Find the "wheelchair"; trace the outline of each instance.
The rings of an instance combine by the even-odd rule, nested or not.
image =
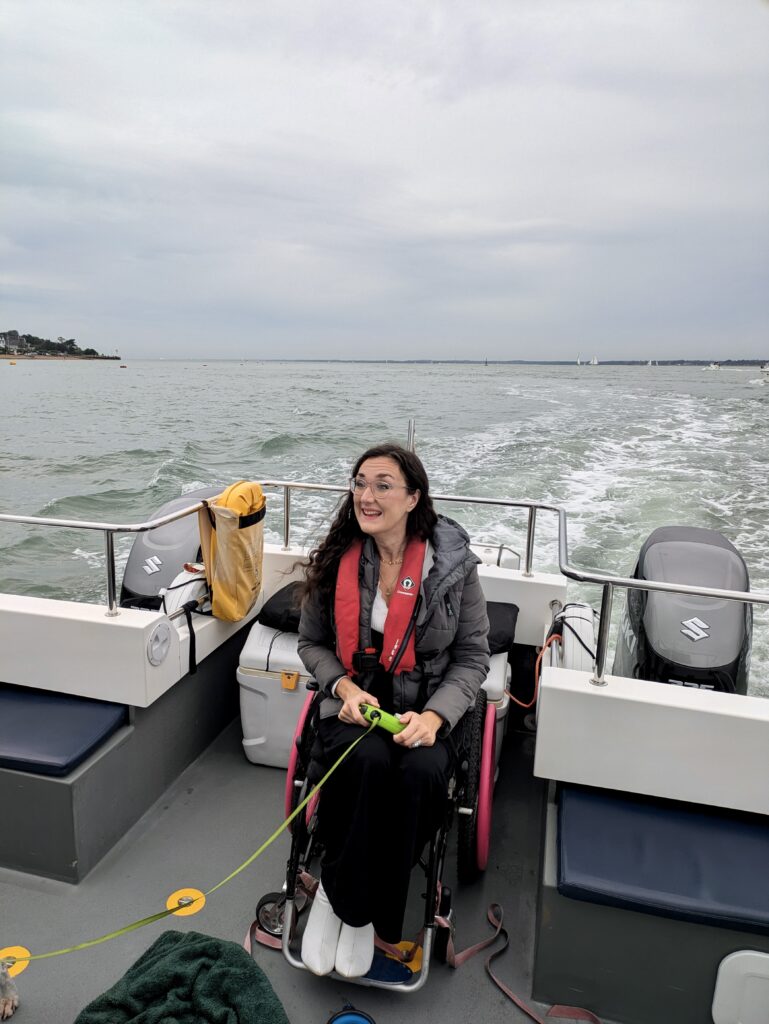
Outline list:
[[[402,942],[399,947],[378,947],[371,970],[361,978],[340,980],[404,992],[415,992],[427,982],[431,958],[445,964],[455,926],[451,890],[442,880],[450,832],[455,818],[457,823],[457,874],[460,884],[472,881],[486,869],[489,853],[493,792],[496,768],[496,708],[482,688],[475,703],[451,733],[454,747],[453,767],[448,784],[447,813],[418,861],[426,876],[423,929],[415,943]],[[306,971],[299,954],[298,916],[311,900],[318,882],[311,872],[323,853],[318,833],[318,807],[323,794],[321,789],[291,824],[291,845],[283,891],[267,893],[257,903],[254,937],[259,941],[282,949],[283,955],[292,966]],[[317,755],[316,737],[320,699],[316,682],[312,679],[296,726],[286,778],[285,813],[287,819],[304,800],[323,775],[324,768]]]

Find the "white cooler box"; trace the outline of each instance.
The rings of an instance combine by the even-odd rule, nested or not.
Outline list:
[[[244,751],[248,760],[254,763],[284,768],[288,766],[289,756],[299,715],[307,695],[306,682],[310,678],[297,653],[298,634],[277,631],[257,622],[251,629],[241,654],[237,677],[240,688],[240,704]]]

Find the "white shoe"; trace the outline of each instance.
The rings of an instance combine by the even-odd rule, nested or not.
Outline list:
[[[320,883],[313,900],[308,920],[303,937],[301,951],[301,958],[306,967],[315,974],[321,976],[329,974],[334,968],[338,940],[342,921],[334,912],[327,895]]]
[[[336,951],[335,966],[336,972],[343,977],[352,978],[360,977],[366,974],[371,967],[374,955],[374,929],[373,924],[368,924],[361,927],[353,927],[343,923],[340,932]]]

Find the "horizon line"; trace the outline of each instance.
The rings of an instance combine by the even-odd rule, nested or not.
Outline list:
[[[251,357],[237,356],[222,357],[210,356],[205,357],[191,356],[123,356],[119,358],[155,361],[269,363],[317,363],[383,365],[392,364],[409,365],[559,365],[592,368],[588,362],[579,363],[570,359],[445,359],[422,358],[400,359],[396,358],[374,359],[335,357]],[[738,365],[742,366],[761,365],[769,363],[769,357],[755,357],[735,358],[725,359],[690,359],[686,358],[648,359],[604,359],[593,365],[604,366],[610,365],[671,366],[689,365],[700,366],[716,365],[725,367]]]

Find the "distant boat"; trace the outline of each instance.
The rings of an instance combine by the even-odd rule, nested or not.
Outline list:
[[[769,375],[769,362],[768,362],[761,365],[760,369],[760,373]]]
[[[712,362],[706,367],[703,369],[712,370],[720,370],[721,366],[719,362]]]
[[[15,360],[11,360],[10,363],[11,366],[15,366],[16,365],[16,361]]]
[[[582,365],[581,362],[580,355],[579,353],[577,357],[576,364],[577,366],[581,366]]]
[[[123,368],[127,368],[126,364],[121,364],[120,366],[121,370]]]
[[[589,365],[594,366],[598,366],[599,364],[599,360],[598,362],[597,356],[594,355],[591,359]]]

